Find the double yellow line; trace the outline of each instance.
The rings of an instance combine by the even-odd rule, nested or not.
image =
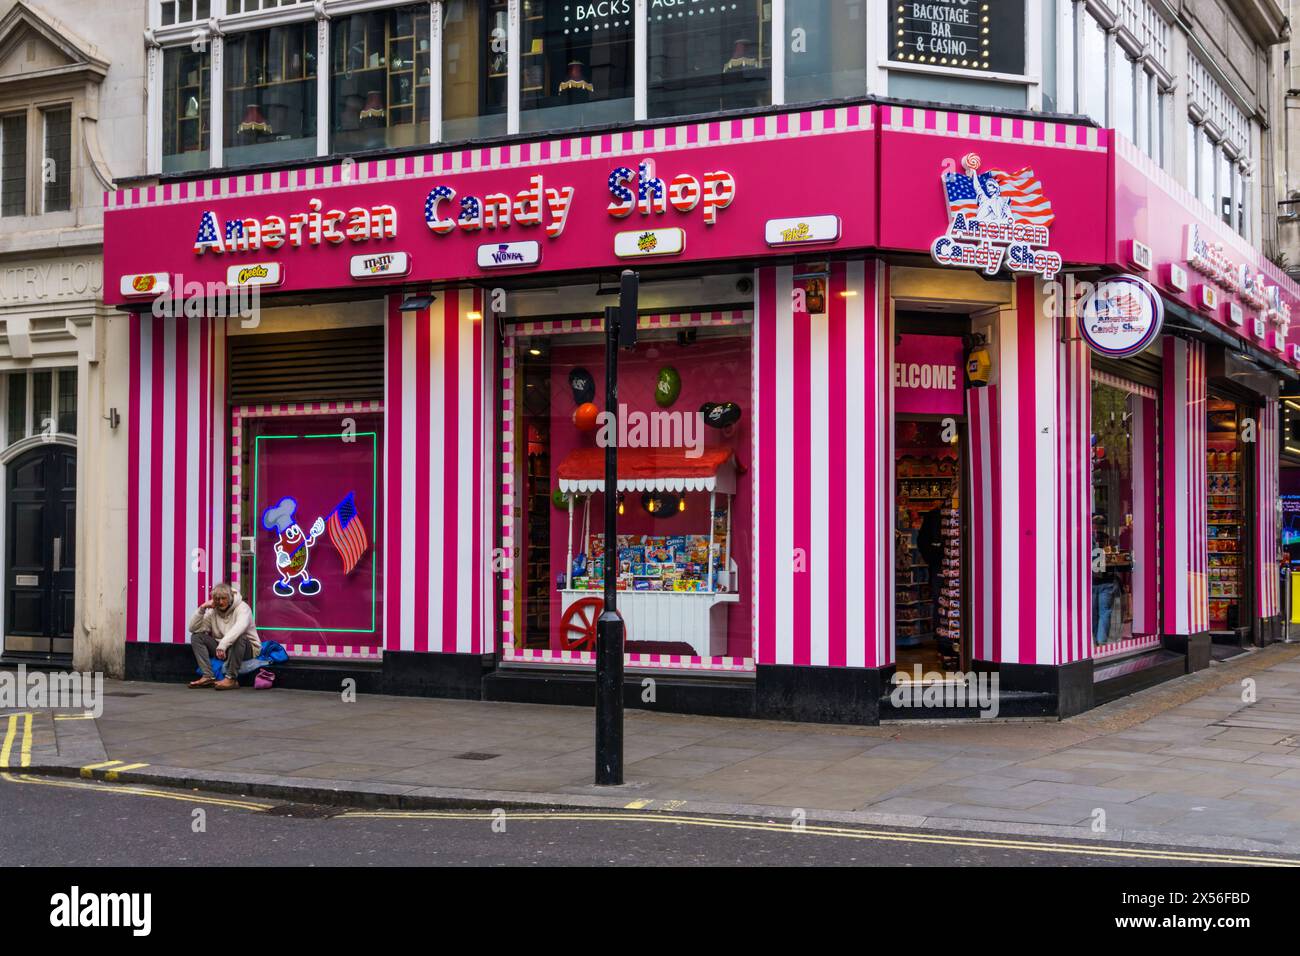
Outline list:
[[[170,792],[146,786],[109,785],[93,782],[98,774],[109,783],[118,781],[120,773],[145,767],[147,763],[125,763],[116,759],[83,766],[79,772],[84,781],[75,781],[11,772],[16,742],[19,768],[29,767],[31,760],[32,732],[32,713],[16,713],[9,716],[0,750],[0,778],[7,782],[151,797],[255,811],[265,811],[271,804]],[[23,729],[19,740],[19,726]]]
[[[746,831],[757,831],[795,836],[809,835],[883,842],[1090,856],[1108,858],[1230,865],[1300,867],[1300,859],[1294,859],[1109,845],[1089,842],[1063,843],[952,834],[878,830],[852,827],[809,824],[796,828],[791,823],[754,819],[733,819],[680,815],[675,813],[599,811],[591,812],[517,812],[505,810],[506,821],[651,823]],[[488,821],[497,819],[494,813],[463,811],[405,811],[360,810],[345,812],[334,819],[422,819]]]
[[[3,743],[0,747],[0,767],[7,768],[11,766],[12,755],[20,719],[23,725],[22,738],[19,750],[20,767],[30,767],[32,738],[32,716],[31,712],[10,714],[8,724]]]

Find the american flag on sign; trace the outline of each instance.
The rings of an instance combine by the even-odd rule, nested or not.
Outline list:
[[[1050,200],[1045,197],[1041,184],[1031,168],[1027,167],[1012,173],[996,170],[978,174],[980,188],[988,197],[992,183],[996,183],[1000,198],[1007,200],[1012,218],[1016,221],[1045,227],[1051,225],[1055,217]],[[960,214],[968,218],[974,218],[979,208],[981,198],[973,178],[965,172],[943,173],[944,184],[950,219]]]
[[[349,493],[331,514],[327,523],[328,534],[343,562],[345,574],[351,572],[369,547],[368,539],[362,523],[358,516],[353,493]]]
[[[1109,299],[1113,314],[1126,318],[1131,318],[1139,316],[1142,310],[1141,303],[1137,297],[1131,293],[1122,293]]]

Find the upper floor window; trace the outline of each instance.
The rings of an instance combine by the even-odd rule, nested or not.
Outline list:
[[[27,172],[27,112],[19,112],[0,116],[0,216],[21,216],[26,214]]]
[[[846,0],[828,3],[823,0],[787,0],[785,7],[786,69],[785,86],[786,102],[793,103],[859,95],[866,91],[866,0]]]
[[[1107,67],[1110,46],[1107,41],[1106,30],[1094,19],[1085,13],[1080,20],[1078,48],[1076,58],[1078,111],[1104,126],[1109,125],[1108,102],[1110,73]]]
[[[210,0],[160,0],[160,22],[162,26],[206,20],[210,15]],[[229,0],[233,9],[238,6],[238,0]]]
[[[42,110],[44,141],[42,170],[43,192],[43,211],[48,212],[69,210],[71,201],[71,107],[64,106]]]
[[[634,29],[631,5],[554,2],[550,0],[523,0],[520,82],[520,127],[523,132],[631,121],[634,117]]]
[[[0,114],[0,216],[23,216],[71,210],[74,191],[72,108],[70,104],[58,104]]]
[[[428,3],[336,17],[331,24],[330,89],[332,149],[338,153],[390,146],[406,146],[429,142],[431,57],[431,34]]]
[[[224,42],[224,156],[230,164],[256,163],[317,155],[316,21],[306,21],[228,35]]]
[[[720,110],[768,105],[771,101],[771,3],[764,0],[734,0],[730,3],[713,0],[690,0],[689,4],[652,8],[648,14],[648,116],[655,117],[713,112]]]
[[[507,131],[507,80],[509,76],[508,38],[508,8],[506,0],[444,0],[442,34],[442,139],[449,140],[504,135]]]
[[[210,58],[207,46],[198,52],[186,45],[164,50],[162,56],[163,63],[162,170],[168,172],[206,168],[209,162],[210,114],[209,90],[210,86]]]

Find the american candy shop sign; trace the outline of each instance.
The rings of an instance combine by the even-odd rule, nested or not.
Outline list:
[[[1092,292],[1080,303],[1078,311],[1078,327],[1081,336],[1094,352],[1113,358],[1123,358],[1135,355],[1146,349],[1159,335],[1163,322],[1164,310],[1162,297],[1151,284],[1138,276],[1122,275],[1097,283]]]
[[[395,277],[409,264],[404,281],[440,283],[542,268],[559,272],[617,267],[624,260],[618,252],[674,257],[684,263],[783,255],[783,249],[766,241],[769,221],[789,220],[777,241],[859,249],[875,247],[879,229],[873,173],[877,137],[870,105],[825,109],[454,149],[358,163],[359,174],[345,177],[337,164],[179,180],[110,192],[105,214],[106,299],[112,305],[144,300],[148,293],[120,287],[121,277],[168,273],[203,283],[223,281],[229,264],[283,263],[283,292],[356,288],[357,282]],[[804,175],[811,149],[824,169],[854,170],[854,176]]]
[[[931,250],[932,259],[940,265],[980,270],[988,276],[995,276],[1004,268],[1013,273],[1033,274],[1051,281],[1062,268],[1061,254],[1047,248],[1050,241],[1049,227],[1055,218],[1051,203],[1031,168],[1026,167],[1014,172],[996,170],[980,173],[980,157],[969,152],[962,159],[962,171],[941,173],[950,225],[945,234],[933,240]]]

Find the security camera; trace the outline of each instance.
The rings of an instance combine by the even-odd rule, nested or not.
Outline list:
[[[736,283],[736,288],[737,292],[743,295],[749,295],[753,289],[753,283],[751,279],[747,277],[741,277]]]

